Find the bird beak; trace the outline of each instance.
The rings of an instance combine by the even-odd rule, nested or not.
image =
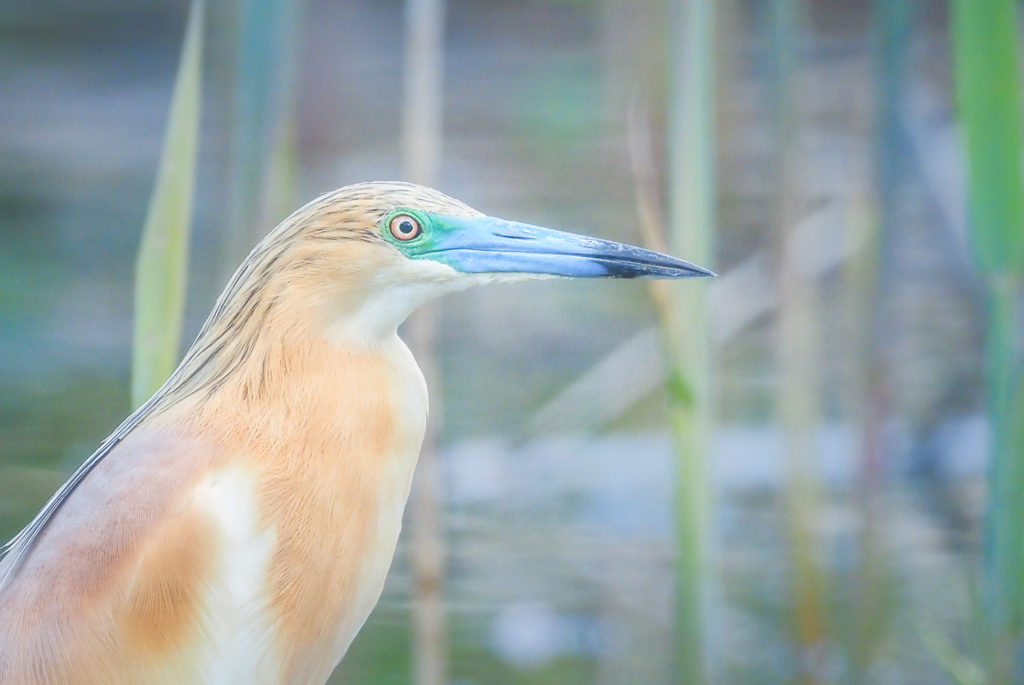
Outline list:
[[[679,278],[716,276],[712,271],[677,258],[635,246],[485,216],[465,218],[433,214],[430,218],[435,230],[431,240],[412,257],[439,261],[463,273],[530,273],[570,277],[655,278]]]

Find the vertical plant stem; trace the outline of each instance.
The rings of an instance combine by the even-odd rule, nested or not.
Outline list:
[[[1021,682],[1024,677],[1024,499],[1024,446],[1021,442],[1020,368],[1021,334],[1016,303],[1024,273],[1024,177],[1021,166],[1022,142],[1016,5],[1010,0],[957,0],[953,6],[954,67],[959,119],[965,135],[967,176],[973,252],[988,288],[987,365],[987,404],[993,434],[986,532],[985,604],[990,634],[989,678],[992,683]]]
[[[787,460],[786,505],[793,564],[792,589],[797,681],[804,683],[818,683],[817,667],[825,635],[824,611],[822,607],[823,578],[817,557],[817,542],[814,527],[818,505],[818,479],[814,467],[818,426],[819,381],[820,355],[817,325],[819,317],[815,282],[802,264],[808,257],[795,240],[790,229],[798,221],[801,210],[798,138],[799,124],[798,96],[806,96],[797,83],[797,48],[801,40],[802,0],[779,0],[773,7],[773,42],[777,68],[775,90],[777,102],[778,157],[776,227],[780,248],[780,305],[777,349],[779,357],[779,410],[784,432]]]
[[[155,184],[148,210],[136,263],[135,286],[135,320],[131,394],[133,406],[139,406],[163,384],[178,363],[186,293],[188,256],[199,130],[204,2],[195,0],[191,7],[171,102],[170,113]]]
[[[675,679],[677,683],[696,684],[709,682],[706,610],[708,587],[709,480],[707,470],[711,415],[710,352],[706,282],[670,286],[670,304],[663,309],[662,328],[668,363],[671,425],[676,452],[676,547],[677,561],[675,587]],[[714,0],[675,0],[671,1],[670,36],[671,54],[669,93],[668,148],[668,200],[671,249],[706,266],[712,261],[715,204],[714,121]]]
[[[410,511],[412,573],[413,577],[414,681],[417,685],[444,685],[447,681],[447,647],[443,587],[445,560],[444,539],[441,520],[443,493],[436,448],[443,415],[441,404],[441,381],[435,353],[439,314],[436,304],[417,311],[409,323],[410,341],[432,392],[431,414],[419,461]],[[406,0],[406,51],[402,127],[403,161],[406,178],[421,184],[434,186],[441,158],[442,134],[443,52],[445,13],[445,0]]]
[[[872,13],[873,27],[874,79],[865,79],[874,87],[874,126],[878,133],[872,159],[866,167],[872,181],[854,182],[848,228],[866,235],[863,248],[851,257],[845,269],[847,338],[850,348],[849,372],[842,378],[853,424],[858,430],[859,473],[857,487],[857,504],[861,521],[857,564],[850,579],[851,683],[867,683],[876,654],[887,635],[886,616],[891,613],[884,597],[884,531],[879,493],[882,482],[881,430],[888,398],[879,359],[883,332],[880,320],[879,297],[885,237],[890,234],[895,215],[894,203],[900,185],[903,151],[899,143],[910,25],[910,9],[907,0],[875,0]],[[868,139],[868,132],[857,127],[859,136]],[[871,93],[863,94],[871,101]]]
[[[443,55],[446,9],[445,0],[406,0],[406,35],[405,70],[402,117],[402,144],[404,173],[413,182],[426,185],[435,184],[442,153]]]
[[[992,461],[990,466],[987,534],[986,605],[992,638],[989,677],[994,684],[1019,683],[1024,677],[1024,663],[1020,652],[1024,649],[1024,532],[1024,505],[1021,501],[1024,490],[1024,443],[1019,428],[1024,410],[1017,387],[1020,381],[1020,323],[1016,305],[1021,283],[1020,276],[990,275],[987,309],[986,351],[989,417],[992,428]]]
[[[283,217],[294,203],[293,192],[295,157],[293,100],[301,0],[242,0],[237,4],[238,50],[232,111],[228,189],[228,220],[225,233],[224,270],[228,276],[253,246],[261,232]]]

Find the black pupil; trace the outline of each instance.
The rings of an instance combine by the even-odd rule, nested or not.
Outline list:
[[[400,232],[406,235],[413,233],[415,229],[414,224],[409,220],[404,220],[400,223],[399,228]]]

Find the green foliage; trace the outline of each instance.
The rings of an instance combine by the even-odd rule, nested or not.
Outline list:
[[[237,36],[237,53],[233,75],[228,185],[229,192],[223,269],[225,278],[231,274],[265,230],[287,216],[297,203],[294,194],[297,160],[294,113],[296,57],[299,45],[299,21],[304,3],[300,0],[245,0],[231,5],[235,12],[232,20]]]
[[[676,527],[675,632],[675,682],[693,684],[709,682],[707,635],[708,538],[710,512],[707,455],[709,450],[711,418],[711,366],[708,321],[707,284],[692,284],[668,290],[668,305],[659,311],[670,383],[670,417],[676,460],[675,523]],[[715,197],[714,122],[715,93],[714,74],[715,40],[714,3],[707,0],[676,0],[669,4],[670,17],[671,75],[669,83],[668,141],[670,250],[705,266],[713,266]]]
[[[984,608],[988,623],[988,674],[991,682],[1019,682],[1024,675],[1024,656],[1020,650],[1024,635],[1024,502],[1019,494],[1024,490],[1024,435],[1019,417],[1024,399],[1015,380],[1019,375],[1020,338],[1017,305],[1024,259],[1024,181],[1021,168],[1020,74],[1017,55],[1016,16],[1013,0],[958,0],[953,7],[954,54],[958,108],[966,145],[970,213],[974,251],[988,290],[987,362],[988,410],[992,427],[993,449],[990,465]]]
[[[170,375],[178,361],[186,290],[189,241],[198,142],[201,89],[201,60],[204,4],[202,0],[194,0],[191,8],[172,99],[169,119],[155,185],[149,206],[136,265],[135,300],[135,327],[132,375],[132,404],[137,406],[146,400]]]
[[[341,664],[336,668],[328,683],[333,684],[370,682],[382,685],[407,685],[413,681],[411,628],[406,613],[395,608],[382,606],[377,608],[369,621],[363,626]]]
[[[983,685],[986,681],[984,669],[978,664],[960,651],[941,631],[929,624],[923,624],[920,631],[925,647],[939,663],[954,682],[958,685]]]
[[[984,271],[1020,273],[1024,265],[1024,197],[1022,193],[1021,146],[1020,74],[1017,55],[1016,16],[1013,0],[958,0],[953,7],[953,23],[955,58],[955,76],[959,117],[965,131],[972,235],[976,258]]]

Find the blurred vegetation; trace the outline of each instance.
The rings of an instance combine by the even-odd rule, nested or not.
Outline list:
[[[786,498],[791,566],[789,623],[793,641],[792,666],[795,681],[810,685],[827,680],[824,651],[832,636],[826,597],[829,581],[822,565],[820,537],[815,524],[821,510],[822,486],[818,457],[818,433],[822,418],[822,338],[819,283],[803,266],[808,254],[793,229],[804,212],[807,189],[802,178],[804,160],[799,152],[807,109],[800,107],[799,98],[815,86],[798,84],[806,34],[807,3],[802,0],[780,0],[774,4],[771,16],[771,53],[775,82],[775,197],[774,218],[780,295],[777,351],[779,371],[777,413],[785,435],[786,471]]]
[[[296,72],[300,40],[299,31],[304,2],[300,0],[238,0],[223,5],[229,35],[235,40],[234,51],[229,59],[231,88],[227,215],[223,229],[223,277],[227,279],[269,226],[273,226],[297,208],[299,200],[296,196],[297,156],[295,122]]]
[[[1024,398],[1021,358],[1021,320],[1018,312],[1024,266],[1024,181],[1022,163],[1019,48],[1016,7],[1012,0],[974,2],[956,1],[953,7],[953,31],[958,112],[965,136],[966,176],[973,252],[987,292],[987,405],[993,433],[987,515],[984,606],[989,634],[986,659],[990,683],[1014,683],[1024,681],[1024,497]]]
[[[710,682],[708,639],[709,573],[711,568],[709,538],[711,519],[708,466],[713,408],[707,282],[702,282],[665,284],[656,300],[664,354],[670,425],[675,451],[675,531],[676,577],[674,587],[674,682],[681,684]],[[715,235],[715,77],[716,36],[715,3],[710,0],[678,0],[669,4],[670,58],[668,90],[667,142],[668,234],[656,247],[682,255],[708,268],[713,267]]]
[[[437,186],[487,212],[635,242],[665,215],[673,251],[723,273],[707,290],[691,283],[652,303],[639,283],[540,283],[451,296],[438,316],[438,365],[444,374],[440,520],[446,546],[447,680],[460,683],[795,682],[1017,682],[1020,678],[1023,576],[1019,293],[1023,249],[1017,8],[1010,0],[942,3],[700,0],[448,2],[444,44],[444,148],[437,161]],[[403,92],[403,3],[247,0],[210,5],[202,82],[196,10],[181,49],[182,3],[58,2],[0,10],[0,63],[8,67],[0,118],[0,531],[11,536],[128,410],[131,258],[144,217],[149,236],[163,218],[178,256],[172,260],[145,238],[142,250],[182,279],[158,308],[171,331],[143,398],[180,351],[174,328],[195,332],[229,271],[260,234],[304,199],[351,181],[402,176],[401,119],[412,103]],[[379,606],[332,681],[405,684],[415,677],[410,554],[403,548]],[[537,435],[521,428],[583,378],[574,413]],[[627,111],[650,106],[643,179],[631,167]],[[646,341],[657,315],[670,333],[667,363]],[[191,200],[195,208],[191,279],[183,279]],[[636,340],[630,368],[606,362]],[[978,592],[967,582],[984,557],[985,572]],[[159,168],[148,215],[144,209],[154,168]],[[167,75],[180,65],[173,95]]]
[[[140,406],[165,382],[180,360],[192,212],[199,135],[204,1],[193,0],[171,102],[169,118],[155,184],[141,238],[135,273],[135,331],[133,349],[132,406]]]

